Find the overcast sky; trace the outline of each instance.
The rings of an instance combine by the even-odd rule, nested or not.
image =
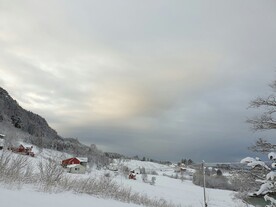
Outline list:
[[[101,150],[117,152],[132,156],[137,155],[162,160],[179,160],[183,158],[190,158],[196,161],[237,161],[248,154],[247,148],[259,137],[272,138],[273,132],[253,133],[245,120],[257,114],[259,110],[247,109],[249,101],[259,96],[267,96],[272,92],[268,85],[276,76],[276,1],[236,0],[229,1],[215,0],[210,1],[158,0],[103,0],[99,1],[87,0],[52,0],[42,1],[32,0],[20,1],[0,0],[0,85],[4,88],[26,109],[43,116],[60,135],[66,137],[76,137],[85,144],[95,143]]]

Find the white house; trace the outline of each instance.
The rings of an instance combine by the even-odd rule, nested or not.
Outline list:
[[[84,174],[86,171],[86,166],[84,166],[80,164],[73,164],[71,165],[67,165],[67,172],[77,174]]]
[[[61,165],[65,168],[66,168],[68,173],[83,174],[86,172],[87,165],[88,161],[88,158],[86,157],[73,157],[68,159],[62,160]]]

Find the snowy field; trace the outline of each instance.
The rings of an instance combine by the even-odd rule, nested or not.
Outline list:
[[[132,160],[130,161],[122,161],[118,164],[128,166],[131,169],[137,169],[143,167],[148,171],[156,171],[159,175],[148,175],[148,180],[151,180],[152,176],[156,177],[156,181],[155,185],[143,182],[142,175],[137,174],[137,180],[131,180],[127,179],[122,175],[116,172],[105,169],[100,170],[90,169],[92,171],[83,175],[76,175],[70,174],[71,178],[80,177],[86,178],[91,177],[97,177],[108,174],[118,185],[130,188],[135,192],[142,194],[146,194],[151,198],[159,199],[162,198],[175,204],[179,204],[183,207],[199,207],[203,206],[203,188],[195,185],[189,180],[174,179],[167,176],[163,176],[163,174],[170,175],[174,174],[173,168],[155,163]],[[39,192],[31,185],[25,185],[19,189],[9,187],[1,184],[0,188],[1,206],[6,207],[12,207],[17,206],[19,202],[21,207],[37,206],[39,203],[39,207],[58,206],[74,207],[81,204],[82,207],[100,206],[109,207],[137,207],[138,205],[127,203],[123,203],[118,201],[82,194],[76,194],[72,192],[51,193]],[[206,189],[207,197],[208,207],[246,207],[247,205],[237,200],[233,200],[234,193],[232,191],[212,189]],[[29,157],[28,159],[35,165],[40,161],[54,154],[54,156],[68,158],[70,155],[50,150],[44,150],[39,152],[36,148],[35,150],[37,156],[33,158]]]

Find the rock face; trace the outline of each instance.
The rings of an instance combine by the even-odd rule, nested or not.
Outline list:
[[[39,137],[46,137],[49,139],[61,139],[61,138],[57,133],[57,132],[50,127],[49,126],[45,119],[38,115],[24,109],[9,95],[7,91],[0,87],[0,123],[3,122],[10,122],[13,126],[22,130],[34,136]]]

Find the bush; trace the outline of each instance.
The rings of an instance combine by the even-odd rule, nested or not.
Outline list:
[[[148,183],[148,175],[146,174],[142,174],[142,178],[143,182]]]
[[[153,185],[155,185],[156,179],[156,177],[152,177],[150,184]]]
[[[66,176],[63,169],[56,160],[49,158],[45,160],[41,160],[38,165],[38,173],[32,173],[32,166],[27,162],[29,157],[20,155],[16,155],[10,152],[4,151],[0,157],[0,182],[10,184],[16,182],[22,184],[27,183],[39,186],[41,190],[51,192],[72,191],[76,193],[83,193],[91,195],[96,195],[100,197],[114,199],[123,202],[132,203],[149,207],[177,207],[177,206],[163,199],[154,199],[150,198],[146,195],[143,195],[136,192],[133,192],[131,188],[127,188],[117,184],[109,177],[104,176],[97,178],[82,178],[74,179]],[[152,177],[150,184],[155,184],[155,177]]]
[[[19,155],[16,155],[9,151],[4,150],[1,155],[0,158],[0,182],[2,182],[8,184],[12,187],[14,183],[20,186],[20,185],[25,182],[29,182],[33,179],[32,177],[32,173],[33,169],[29,162],[27,157]]]
[[[42,189],[46,191],[50,191],[52,187],[54,187],[58,185],[62,178],[64,171],[64,170],[58,162],[52,158],[49,158],[44,161],[41,160],[38,165],[39,171],[39,176],[38,174],[39,179],[39,183],[41,184]]]
[[[210,175],[205,175],[205,184],[207,188],[223,189],[228,190],[234,190],[234,186],[230,184],[229,180],[224,176]],[[203,178],[202,171],[196,171],[193,176],[193,183],[196,185],[203,186]]]

